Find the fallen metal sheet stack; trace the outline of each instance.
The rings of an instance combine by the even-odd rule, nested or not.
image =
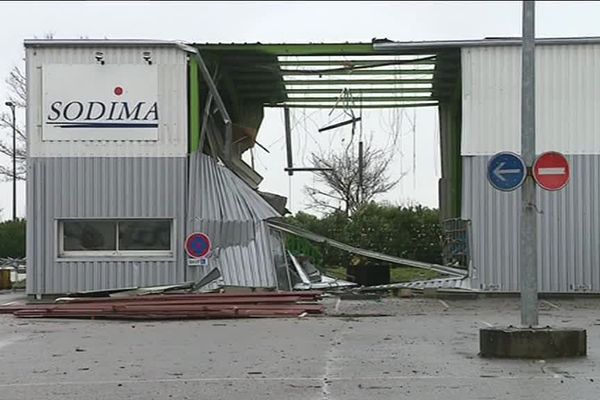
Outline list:
[[[226,293],[200,294],[174,294],[135,296],[118,298],[63,298],[61,303],[17,305],[0,307],[0,313],[10,313],[21,318],[89,318],[141,320],[254,318],[293,317],[308,314],[322,314],[324,306],[316,302],[321,297],[321,292],[270,292],[266,293],[230,294]]]

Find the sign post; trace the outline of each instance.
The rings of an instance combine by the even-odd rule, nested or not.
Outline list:
[[[523,5],[522,80],[521,143],[521,155],[526,166],[533,165],[532,173],[525,173],[521,188],[520,259],[521,327],[490,327],[480,329],[480,353],[481,357],[520,358],[533,358],[537,359],[586,356],[587,352],[587,334],[585,329],[540,327],[538,320],[537,263],[537,215],[535,179],[541,188],[548,190],[559,190],[567,184],[570,172],[567,161],[560,153],[552,152],[543,154],[534,163],[535,153],[535,97],[534,20],[534,0],[524,0]],[[493,186],[501,190],[514,190],[518,185],[517,179],[520,169],[511,167],[497,159],[496,166],[488,165],[488,178]],[[493,178],[499,180],[505,189],[496,186]],[[510,185],[509,178],[515,178]],[[500,157],[501,153],[493,157]]]
[[[538,326],[537,260],[537,247],[536,196],[534,181],[530,175],[525,180],[521,190],[521,206],[522,210],[520,228],[520,259],[521,303],[521,324],[526,327]],[[535,1],[523,1],[523,32],[522,47],[521,132],[521,153],[526,165],[532,165],[535,157],[535,10]]]

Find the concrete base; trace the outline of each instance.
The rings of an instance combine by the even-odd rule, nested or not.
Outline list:
[[[526,358],[539,359],[587,356],[587,337],[586,330],[574,328],[553,328],[549,327],[539,328],[520,328],[511,326],[503,328],[495,327],[480,329],[480,356],[488,358]]]

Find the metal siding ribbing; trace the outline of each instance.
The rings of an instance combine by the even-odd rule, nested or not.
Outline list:
[[[546,151],[556,150],[573,154],[600,154],[600,139],[597,133],[600,128],[600,118],[597,111],[599,106],[600,77],[598,73],[600,66],[600,45],[564,45],[545,47],[541,48],[536,55],[538,59],[537,72],[540,76],[536,83],[540,86],[536,94],[536,107],[541,108],[538,114],[536,130],[543,140],[537,140],[536,150],[540,153]]]
[[[571,44],[567,45],[547,45],[536,47],[536,152],[559,151],[569,154],[600,154],[600,116],[597,111],[600,105],[600,44]],[[504,151],[520,152],[520,95],[521,49],[517,46],[462,48],[463,129],[461,155],[484,155]]]
[[[483,47],[462,49],[462,127],[461,154],[466,155],[495,153],[499,149],[506,151],[518,151],[520,147],[520,140],[518,135],[520,126],[520,48],[514,47]]]
[[[600,294],[600,186],[596,184],[600,178],[600,155],[572,155],[567,157],[571,165],[571,181],[562,191],[553,192],[537,189],[538,208],[541,212],[538,217],[538,274],[539,290],[543,292],[560,292],[591,291]],[[472,221],[473,237],[473,265],[478,270],[473,282],[485,290],[518,291],[520,191],[502,192],[493,189],[486,179],[487,156],[463,157],[463,194],[462,217]]]
[[[184,234],[186,182],[186,158],[121,158],[94,157],[90,158],[30,158],[28,164],[28,202],[27,263],[28,272],[27,293],[34,294],[63,293],[77,291],[179,283],[184,280],[183,255],[182,250]],[[56,221],[63,218],[172,218],[174,222],[174,257],[150,258],[89,258],[82,257],[57,259],[57,228]]]
[[[223,166],[219,166],[215,160],[201,153],[190,154],[189,178],[189,197],[187,234],[197,231],[205,233],[210,237],[213,245],[213,252],[209,259],[210,270],[214,267],[220,268],[225,285],[261,287],[273,287],[277,286],[273,257],[270,245],[270,231],[264,220],[280,215],[270,207],[271,206],[231,171]],[[202,267],[188,267],[188,280],[200,279],[208,270]]]
[[[28,47],[26,53],[27,58],[28,100],[27,122],[29,139],[29,154],[33,157],[161,157],[186,156],[187,150],[187,57],[185,52],[174,46],[170,47],[160,46],[133,46],[121,47],[81,46],[53,47]],[[93,55],[98,51],[102,51],[107,65],[145,65],[142,55],[142,51],[151,51],[153,64],[158,68],[158,99],[160,110],[159,139],[155,141],[42,141],[42,68],[48,64],[83,65],[97,63]]]

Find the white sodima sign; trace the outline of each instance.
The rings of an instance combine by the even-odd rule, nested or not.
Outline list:
[[[157,140],[160,117],[160,107],[158,101],[158,75],[156,66],[150,65],[45,65],[42,69],[43,94],[42,105],[42,140],[48,141],[55,140],[143,140],[150,141]]]

